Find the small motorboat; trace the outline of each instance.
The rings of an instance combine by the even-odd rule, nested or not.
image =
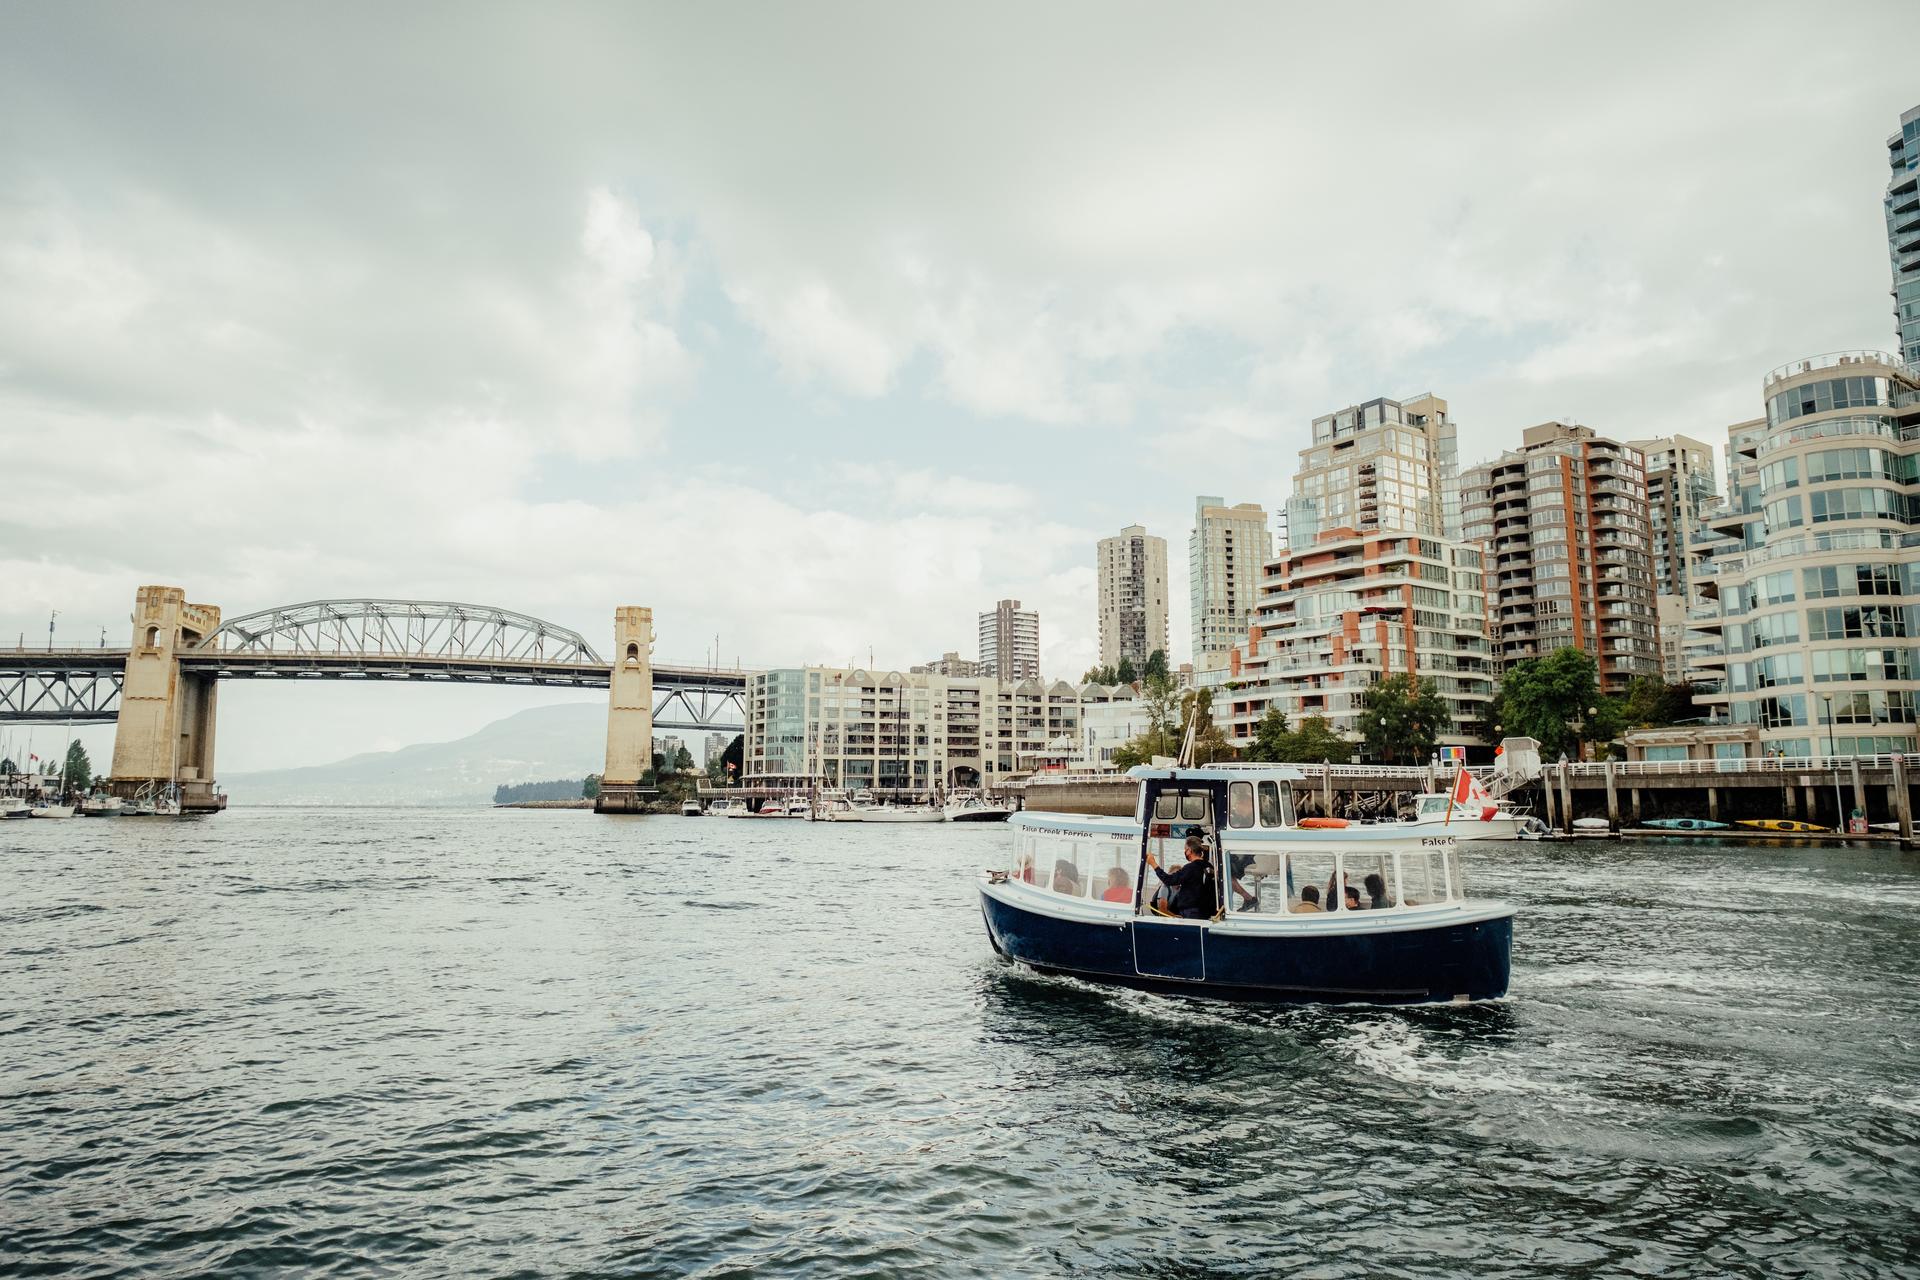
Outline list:
[[[1757,820],[1738,820],[1737,825],[1748,829],[1794,833],[1831,833],[1831,828],[1795,820],[1781,819],[1759,819]]]
[[[1138,785],[1135,822],[1023,811],[1012,818],[1010,852],[1004,866],[981,873],[977,890],[989,939],[997,953],[1036,970],[1157,991],[1258,1002],[1400,1004],[1495,999],[1507,993],[1514,909],[1507,903],[1469,898],[1455,840],[1409,836],[1400,822],[1303,831],[1291,821],[1291,785],[1299,770],[1264,765],[1187,768],[1137,767],[1129,772]],[[1201,836],[1214,890],[1214,910],[1203,918],[1172,917],[1150,863],[1181,865],[1187,836]]]
[[[703,811],[697,799],[689,799],[683,802],[680,811],[682,816],[703,816]]]
[[[0,818],[25,818],[30,816],[32,807],[23,796],[10,795],[0,795]]]
[[[95,794],[87,797],[81,802],[80,809],[81,816],[94,817],[110,817],[119,816],[123,810],[123,804],[119,797],[105,794]]]
[[[1729,827],[1728,823],[1710,820],[1686,817],[1676,818],[1657,818],[1645,820],[1644,826],[1651,828],[1686,831],[1703,830],[1723,830]]]
[[[708,815],[731,818],[750,816],[745,800],[738,797],[728,797],[713,804],[708,811]]]
[[[1005,822],[1014,811],[1011,806],[990,801],[975,791],[965,790],[953,793],[944,809],[947,820],[955,822]]]
[[[75,817],[76,805],[45,801],[31,806],[29,816],[38,819],[69,819]]]

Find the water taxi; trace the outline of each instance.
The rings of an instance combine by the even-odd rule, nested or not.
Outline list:
[[[1302,777],[1296,769],[1263,767],[1134,768],[1138,788],[1134,821],[1024,812],[1014,815],[1012,850],[1005,866],[982,873],[977,889],[990,942],[999,954],[1038,970],[1135,987],[1247,1001],[1413,1003],[1494,999],[1507,993],[1514,908],[1503,902],[1469,899],[1454,837],[1407,836],[1403,824],[1306,828],[1293,821],[1290,784]],[[1152,863],[1170,872],[1182,866],[1189,834],[1203,839],[1213,909],[1188,918],[1174,916]]]

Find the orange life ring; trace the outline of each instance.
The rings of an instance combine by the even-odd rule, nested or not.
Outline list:
[[[1348,820],[1340,818],[1324,817],[1307,817],[1299,820],[1298,827],[1302,829],[1331,829],[1344,828],[1349,825]]]

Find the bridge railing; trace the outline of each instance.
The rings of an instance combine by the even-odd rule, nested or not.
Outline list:
[[[1849,756],[1743,757],[1739,758],[1612,762],[1615,776],[1666,776],[1707,773],[1736,774],[1769,774],[1848,769],[1856,760],[1862,769],[1886,769],[1892,767],[1892,754]],[[1589,762],[1568,763],[1569,776],[1582,777],[1605,776],[1607,762]],[[1559,766],[1549,764],[1546,769],[1550,777]]]

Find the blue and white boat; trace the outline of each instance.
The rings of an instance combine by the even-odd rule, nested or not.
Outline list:
[[[1494,999],[1508,990],[1513,908],[1503,902],[1469,899],[1455,837],[1409,834],[1404,824],[1303,827],[1292,820],[1291,783],[1302,778],[1297,770],[1269,765],[1132,769],[1139,786],[1133,821],[1023,811],[1012,818],[1013,846],[1008,866],[983,873],[978,888],[987,931],[996,952],[1038,970],[1147,989],[1247,1001],[1415,1003]],[[1180,867],[1187,835],[1204,838],[1214,886],[1212,913],[1199,919],[1171,916],[1147,855],[1168,869]]]

